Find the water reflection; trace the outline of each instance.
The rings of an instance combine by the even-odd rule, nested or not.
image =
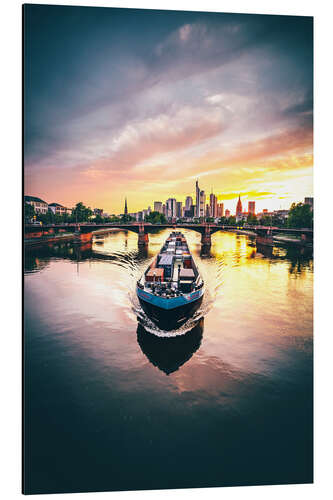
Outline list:
[[[300,275],[306,270],[313,272],[313,252],[311,248],[284,247],[272,246],[273,247],[256,244],[256,253],[268,258],[272,261],[279,261],[284,260],[289,262],[289,273],[293,275]]]
[[[204,321],[202,317],[191,330],[184,334],[172,337],[159,337],[145,329],[141,322],[138,323],[137,334],[137,340],[142,351],[152,364],[168,375],[173,372],[177,371],[180,367],[186,363],[200,347],[203,334]]]
[[[105,236],[102,235],[92,242],[78,243],[73,241],[69,242],[51,243],[25,248],[24,268],[26,273],[40,271],[46,267],[52,260],[63,259],[79,262],[90,260],[111,261],[117,261],[127,255],[129,261],[132,260],[136,262],[145,261],[149,255],[148,247],[140,247],[128,253],[120,251],[109,253],[99,249],[105,245]],[[125,239],[124,245],[125,251],[128,244]]]
[[[204,245],[201,245],[200,256],[204,258],[208,258],[211,257],[211,246],[202,244]]]
[[[72,491],[155,488],[310,482],[312,478],[312,307],[313,260],[311,252],[279,247],[261,248],[245,235],[219,232],[214,234],[209,252],[201,248],[201,234],[186,230],[184,234],[206,284],[201,321],[191,323],[188,329],[172,332],[172,338],[165,337],[140,316],[140,306],[135,295],[135,282],[158,252],[170,231],[149,234],[149,245],[138,249],[138,235],[119,231],[94,237],[92,244],[54,243],[46,247],[25,249],[25,299],[26,421],[27,484],[32,492]]]
[[[92,255],[92,242],[87,242],[83,244],[78,244],[72,241],[71,242],[65,241],[64,242],[43,244],[38,246],[26,247],[24,262],[25,272],[37,272],[47,267],[52,260],[59,260],[64,259],[78,262],[91,259]]]
[[[256,249],[257,253],[269,258],[272,257],[273,253],[273,247],[271,246],[262,245],[258,243],[256,245]]]

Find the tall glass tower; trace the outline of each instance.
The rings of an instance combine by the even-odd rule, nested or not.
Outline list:
[[[200,217],[200,189],[198,184],[198,180],[196,180],[196,211],[195,215],[198,217]]]

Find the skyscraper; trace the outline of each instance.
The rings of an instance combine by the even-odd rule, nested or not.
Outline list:
[[[209,214],[212,218],[214,215],[214,195],[215,194],[211,193],[209,199],[210,197],[209,210]]]
[[[166,215],[168,218],[172,218],[176,217],[176,199],[174,198],[169,198],[166,202]]]
[[[158,201],[154,201],[154,211],[157,212],[161,213],[161,214],[163,213],[162,206],[162,202]]]
[[[176,202],[176,216],[177,218],[181,218],[182,216],[182,202]]]
[[[252,215],[255,215],[255,201],[249,201],[248,204],[248,213]]]
[[[192,205],[193,205],[193,200],[191,196],[187,196],[186,198],[185,205],[185,210],[190,210]]]
[[[205,217],[205,216],[206,196],[204,190],[200,191],[199,200],[199,217]]]
[[[200,189],[198,184],[198,180],[196,180],[196,214],[194,214],[198,217],[200,217]]]
[[[217,217],[223,217],[224,215],[224,203],[219,203],[217,206]]]
[[[210,195],[210,216],[213,217],[217,217],[217,197],[212,192]]]

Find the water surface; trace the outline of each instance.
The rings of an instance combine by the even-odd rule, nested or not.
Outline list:
[[[166,230],[151,235],[148,249],[138,251],[137,234],[120,231],[94,237],[93,243],[80,246],[65,242],[26,251],[25,268],[25,488],[27,493],[73,492],[131,489],[194,487],[312,482],[312,355],[312,324],[313,264],[311,255],[281,248],[257,248],[254,241],[246,236],[220,232],[213,235],[211,253],[202,254],[199,233],[183,230],[206,284],[207,290],[200,312],[178,332],[161,332],[143,315],[135,296],[135,282],[159,250],[170,231]]]

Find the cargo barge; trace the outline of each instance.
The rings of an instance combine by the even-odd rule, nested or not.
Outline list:
[[[183,234],[179,232],[172,232],[158,254],[142,276],[137,282],[137,295],[143,309],[149,318],[160,328],[164,330],[170,330],[177,329],[187,321],[201,305],[204,293],[204,283],[188,247],[186,240]]]

